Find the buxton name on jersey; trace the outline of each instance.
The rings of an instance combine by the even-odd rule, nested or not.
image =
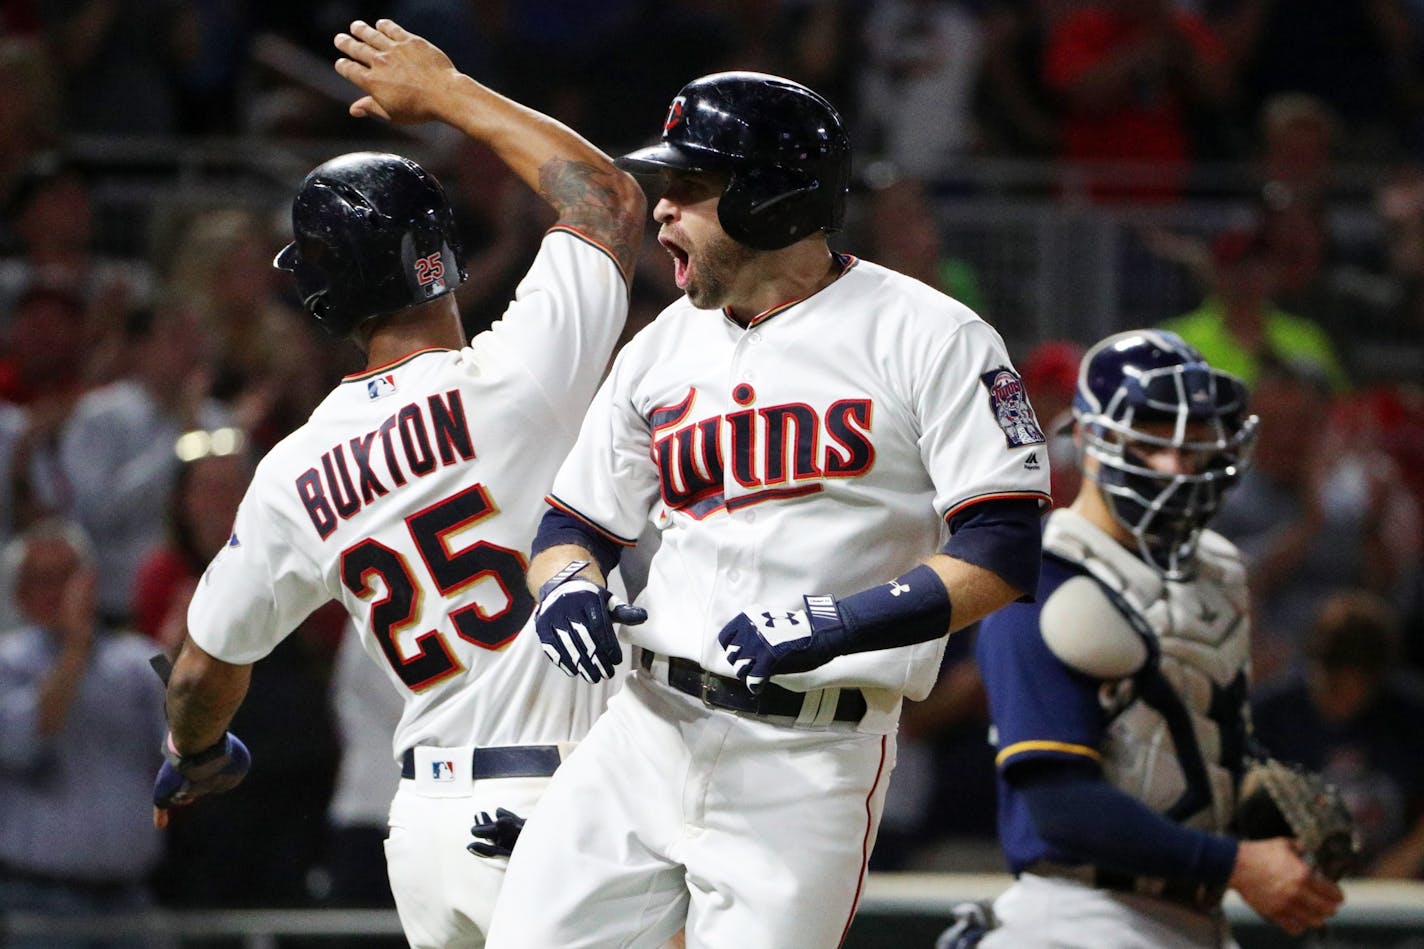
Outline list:
[[[442,394],[431,394],[423,402],[411,402],[394,411],[373,430],[338,444],[323,452],[319,460],[296,478],[295,490],[318,536],[324,541],[336,530],[337,518],[348,519],[392,490],[442,467],[474,459],[475,453],[461,394],[453,387]],[[395,394],[394,376],[379,377],[385,385],[368,391]]]

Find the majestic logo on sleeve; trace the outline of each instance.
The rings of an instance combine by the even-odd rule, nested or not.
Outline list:
[[[1045,442],[1045,438],[1028,399],[1026,390],[1020,377],[1008,368],[997,368],[981,375],[981,381],[988,391],[991,410],[998,425],[1004,433],[1008,447],[1013,448]]]
[[[802,402],[755,407],[756,393],[749,384],[741,383],[732,390],[733,401],[744,409],[689,422],[697,392],[694,387],[677,403],[654,409],[648,418],[653,430],[652,454],[657,465],[664,502],[672,509],[684,511],[699,519],[724,508],[734,510],[757,503],[821,492],[825,479],[857,477],[870,470],[876,457],[870,438],[873,405],[870,399],[847,399],[834,402],[823,411]],[[728,471],[736,485],[748,490],[729,499],[724,494]]]

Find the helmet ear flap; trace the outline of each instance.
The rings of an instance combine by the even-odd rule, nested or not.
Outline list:
[[[815,206],[821,190],[819,181],[802,171],[778,166],[761,166],[736,170],[722,195],[718,207],[719,222],[731,238],[757,250],[774,250],[784,248],[820,229],[824,215]]]

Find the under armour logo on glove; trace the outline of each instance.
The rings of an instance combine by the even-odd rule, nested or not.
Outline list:
[[[822,633],[841,627],[835,599],[829,596],[808,596],[803,599],[808,609],[788,612],[752,608],[740,614],[724,626],[718,635],[718,640],[735,672],[753,693],[760,692],[772,675],[805,671],[821,666],[836,653],[828,650],[829,640]]]
[[[578,675],[592,683],[611,677],[613,668],[622,661],[622,650],[612,626],[614,621],[634,626],[646,620],[647,611],[621,602],[605,588],[585,579],[576,578],[576,574],[588,565],[588,561],[571,561],[540,588],[540,601],[535,616],[535,628],[546,656],[569,676]]]

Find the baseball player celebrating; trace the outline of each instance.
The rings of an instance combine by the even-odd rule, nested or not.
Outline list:
[[[985,947],[1213,947],[1232,944],[1218,903],[1228,885],[1258,912],[1294,935],[1322,923],[1341,903],[1341,891],[1304,862],[1287,838],[1239,842],[1228,835],[1247,744],[1247,595],[1242,562],[1229,541],[1204,528],[1244,469],[1256,427],[1240,380],[1212,368],[1175,333],[1130,330],[1092,346],[1081,362],[1073,413],[1084,482],[1071,506],[1053,512],[1046,522],[1037,602],[1012,604],[984,621],[977,643],[977,658],[987,687],[998,750],[1000,839],[1017,882],[993,904],[1000,925],[981,942]]]
[[[403,779],[392,803],[386,861],[402,924],[412,947],[481,947],[505,862],[466,853],[475,814],[528,813],[570,741],[578,739],[603,707],[607,689],[580,688],[544,662],[536,636],[519,636],[536,606],[525,586],[523,549],[543,510],[542,498],[570,444],[625,321],[630,274],[647,204],[636,181],[573,131],[458,74],[441,51],[386,19],[337,36],[337,70],[367,93],[350,111],[402,122],[441,120],[486,143],[560,214],[502,320],[465,344],[453,291],[465,277],[450,208],[436,179],[411,160],[362,152],[330,160],[309,173],[293,203],[294,242],[279,253],[274,265],[292,272],[306,307],[323,326],[363,348],[368,368],[344,380],[301,427],[263,458],[238,513],[232,537],[205,574],[188,611],[189,635],[168,685],[169,756],[155,786],[156,820],[166,820],[166,808],[236,784],[248,766],[246,749],[225,730],[247,687],[250,664],[263,657],[316,606],[340,599],[360,630],[365,650],[406,702],[393,741]],[[476,850],[507,853],[509,819],[492,820]]]
[[[654,216],[684,296],[623,348],[558,476],[534,548],[530,587],[540,592],[535,627],[550,657],[567,672],[600,683],[626,658],[611,626],[602,579],[623,552],[648,621],[630,629],[632,677],[558,775],[516,849],[491,931],[491,947],[653,947],[685,924],[688,947],[836,947],[852,920],[895,757],[894,737],[902,696],[923,697],[934,682],[947,633],[1033,589],[1037,576],[1039,507],[1049,488],[1043,438],[998,334],[963,305],[901,274],[830,250],[825,234],[840,225],[850,168],[848,140],[832,105],[804,86],[765,74],[714,74],[689,83],[672,101],[660,143],[621,158],[622,165],[665,178]],[[777,637],[803,630],[809,614],[859,632],[869,651],[745,686],[718,644],[722,627],[748,625]]]

